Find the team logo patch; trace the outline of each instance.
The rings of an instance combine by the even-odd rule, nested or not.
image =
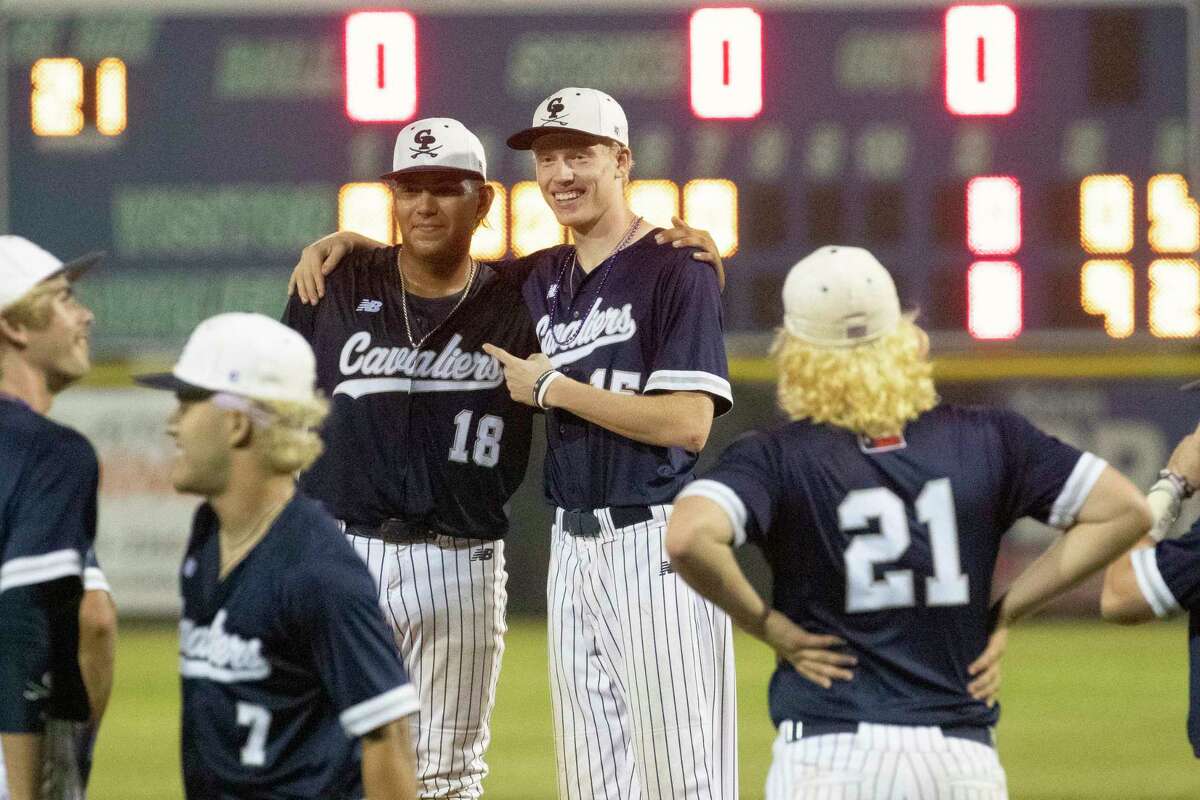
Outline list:
[[[674,569],[669,561],[662,561],[660,567],[660,576],[665,576],[670,574],[674,574]]]
[[[565,108],[561,97],[553,97],[547,104],[546,109],[548,116],[541,118],[542,126],[553,125],[568,126],[567,118],[570,115],[564,114]]]
[[[367,299],[363,299],[357,306],[356,311],[361,312],[376,313],[381,310],[383,301]]]
[[[895,436],[874,438],[863,436],[859,436],[859,444],[862,451],[869,454],[882,453],[903,449],[907,446],[903,434]]]
[[[437,153],[442,147],[441,145],[433,146],[438,140],[433,136],[431,129],[423,129],[416,132],[414,136],[414,143],[420,146],[409,148],[412,155],[409,157],[414,160],[423,155],[436,159]]]
[[[470,559],[472,561],[478,561],[483,562],[493,560],[494,552],[493,548],[481,548],[483,547],[473,550]]]

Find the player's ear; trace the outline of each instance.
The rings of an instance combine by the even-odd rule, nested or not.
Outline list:
[[[23,347],[28,344],[29,336],[29,331],[28,327],[22,324],[14,322],[3,314],[0,314],[0,345],[4,344],[5,340],[10,343],[19,347]]]
[[[233,449],[241,449],[249,446],[253,439],[253,425],[248,415],[239,411],[233,411],[228,414],[229,421],[228,438],[229,445]]]
[[[496,195],[494,187],[488,183],[482,184],[477,193],[478,197],[476,213],[476,228],[483,224],[486,219]]]

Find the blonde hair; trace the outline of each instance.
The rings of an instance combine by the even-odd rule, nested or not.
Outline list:
[[[834,425],[862,435],[878,437],[900,434],[907,423],[934,407],[938,401],[932,378],[932,366],[927,358],[924,334],[907,315],[897,325],[895,329],[877,340],[856,347],[832,348],[812,345],[779,328],[771,348],[778,370],[777,400],[782,410],[793,420],[808,419],[814,422]]]
[[[53,311],[50,300],[59,291],[61,287],[46,283],[40,283],[14,303],[0,313],[9,323],[25,326],[34,330],[43,330],[49,325]]]
[[[310,401],[254,401],[257,405],[269,413],[273,418],[269,425],[255,427],[255,434],[261,438],[259,446],[269,466],[278,473],[296,473],[306,469],[323,453],[323,444],[319,430],[329,411],[329,402],[315,393]]]

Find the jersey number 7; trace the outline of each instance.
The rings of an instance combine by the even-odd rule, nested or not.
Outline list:
[[[900,560],[912,542],[904,501],[888,488],[878,488],[851,491],[838,507],[839,526],[843,532],[850,533],[867,527],[872,519],[878,520],[879,533],[856,534],[844,554],[846,581],[846,612],[854,613],[915,606],[914,574],[910,569],[887,570],[876,580],[876,566]],[[969,598],[969,577],[962,573],[954,501],[949,478],[937,478],[925,484],[915,503],[917,517],[928,529],[935,575],[926,577],[926,605],[931,606],[967,605]]]

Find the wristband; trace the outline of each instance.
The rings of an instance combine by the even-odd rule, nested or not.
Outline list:
[[[1147,494],[1147,501],[1152,511],[1153,523],[1148,533],[1151,538],[1158,542],[1168,537],[1171,529],[1179,514],[1184,495],[1184,491],[1178,482],[1172,480],[1168,477],[1164,477],[1155,483]]]
[[[1164,469],[1159,472],[1158,477],[1169,481],[1178,488],[1181,499],[1185,500],[1191,497],[1196,492],[1196,488],[1191,485],[1185,477],[1168,469]]]
[[[553,380],[559,377],[562,377],[562,373],[551,368],[541,375],[535,382],[533,388],[533,397],[535,406],[543,410],[549,410],[549,408],[545,403],[545,397],[549,387]]]

